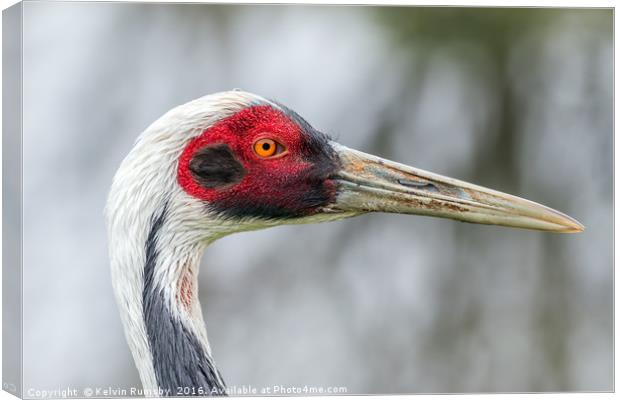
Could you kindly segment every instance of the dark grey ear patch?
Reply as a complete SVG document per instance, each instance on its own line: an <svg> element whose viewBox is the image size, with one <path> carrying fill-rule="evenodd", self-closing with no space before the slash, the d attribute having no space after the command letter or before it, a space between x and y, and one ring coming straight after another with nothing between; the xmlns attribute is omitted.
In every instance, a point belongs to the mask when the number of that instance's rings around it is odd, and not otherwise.
<svg viewBox="0 0 620 400"><path fill-rule="evenodd" d="M244 176L246 172L243 166L237 159L227 144L215 144L201 149L196 152L189 164L189 168L195 180L202 186L208 188L215 188L233 184L239 182Z"/></svg>

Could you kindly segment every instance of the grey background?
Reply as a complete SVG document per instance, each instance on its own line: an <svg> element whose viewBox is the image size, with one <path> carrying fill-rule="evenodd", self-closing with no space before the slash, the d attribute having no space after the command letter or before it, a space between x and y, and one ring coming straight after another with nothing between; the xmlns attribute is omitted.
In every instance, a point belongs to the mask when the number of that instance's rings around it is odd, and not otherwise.
<svg viewBox="0 0 620 400"><path fill-rule="evenodd" d="M208 93L239 87L283 102L347 146L535 200L573 215L588 228L582 235L559 235L458 223L446 220L378 214L330 224L282 227L227 237L207 250L201 271L200 293L214 356L229 385L345 385L350 393L612 390L612 14L611 10L453 9L305 6L237 6L27 2L24 7L24 381L27 388L135 387L139 381L124 339L111 289L103 212L111 177L139 132L171 107Z"/></svg>

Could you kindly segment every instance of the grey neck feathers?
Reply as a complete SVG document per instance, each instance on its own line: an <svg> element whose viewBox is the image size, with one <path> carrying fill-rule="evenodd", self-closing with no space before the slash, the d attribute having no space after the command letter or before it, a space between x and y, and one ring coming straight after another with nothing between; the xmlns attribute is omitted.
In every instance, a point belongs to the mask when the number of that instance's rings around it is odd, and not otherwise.
<svg viewBox="0 0 620 400"><path fill-rule="evenodd" d="M157 281L155 273L159 254L157 238L166 220L167 206L161 211L154 215L151 221L151 226L145 246L146 258L144 272L143 299L143 312L149 345L151 350L157 384L168 396L195 395L205 396L214 395L225 395L225 385L211 357L210 352L199 339L191 327L186 326L182 319L173 311L163 293L161 283Z"/></svg>

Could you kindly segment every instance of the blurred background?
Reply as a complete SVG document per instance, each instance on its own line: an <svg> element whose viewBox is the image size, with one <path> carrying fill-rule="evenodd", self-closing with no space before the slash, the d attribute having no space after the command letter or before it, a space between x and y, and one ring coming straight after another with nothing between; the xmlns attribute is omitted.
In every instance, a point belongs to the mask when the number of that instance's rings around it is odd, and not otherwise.
<svg viewBox="0 0 620 400"><path fill-rule="evenodd" d="M210 92L239 88L281 101L345 145L422 168L528 198L568 213L588 227L581 235L557 235L426 218L376 214L330 224L284 227L229 236L207 249L200 275L200 295L215 359L229 385L313 385L346 387L349 393L387 393L612 390L612 165L613 161L612 78L612 10L301 6L251 6L167 4L28 2L24 4L24 377L26 389L141 386L122 329L111 289L103 211L112 175L140 132L170 108Z"/></svg>

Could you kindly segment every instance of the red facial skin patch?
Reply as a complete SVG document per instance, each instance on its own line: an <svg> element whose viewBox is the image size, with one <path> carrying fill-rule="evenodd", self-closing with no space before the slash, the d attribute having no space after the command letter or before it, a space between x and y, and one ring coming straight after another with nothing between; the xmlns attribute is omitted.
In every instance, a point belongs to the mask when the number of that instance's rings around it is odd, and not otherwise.
<svg viewBox="0 0 620 400"><path fill-rule="evenodd" d="M240 215L251 215L269 217L293 217L311 214L335 198L335 184L328 178L337 167L335 154L323 136L317 132L307 132L284 113L267 104L245 108L232 116L218 122L190 142L180 157L177 177L179 185L191 196L205 201L220 211ZM241 180L233 184L210 188L200 185L192 174L189 165L196 152L204 147L224 144L228 146L236 159L245 169L245 174ZM253 143L262 138L272 139L286 148L286 154L270 158L259 157L253 149Z"/></svg>

